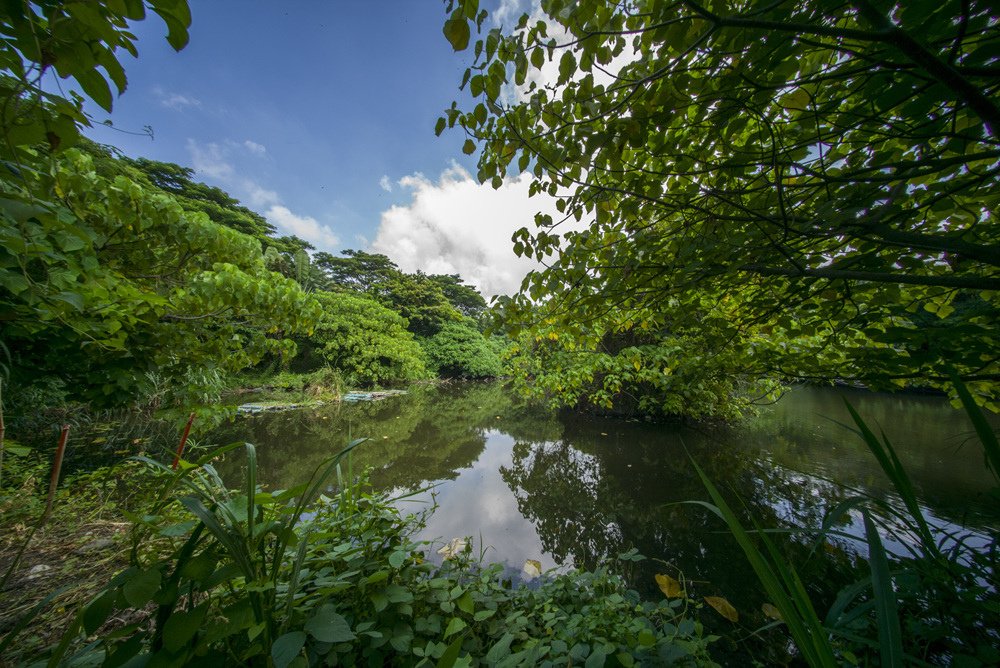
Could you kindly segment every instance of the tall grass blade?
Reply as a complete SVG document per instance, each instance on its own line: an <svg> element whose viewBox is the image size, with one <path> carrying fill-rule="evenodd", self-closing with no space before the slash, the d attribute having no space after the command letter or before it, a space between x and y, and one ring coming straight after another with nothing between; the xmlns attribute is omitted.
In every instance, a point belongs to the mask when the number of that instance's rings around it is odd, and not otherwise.
<svg viewBox="0 0 1000 668"><path fill-rule="evenodd" d="M859 429L863 440L893 485L910 515L908 523L917 534L925 551L930 555L939 556L939 551L930 528L925 519L911 481L890 442L884 435L882 441L876 436L849 402L845 398L845 404L852 418Z"/></svg>
<svg viewBox="0 0 1000 668"><path fill-rule="evenodd" d="M701 468L692 460L693 465L716 506L716 511L724 520L743 551L772 601L780 611L799 650L808 664L814 667L831 668L838 665L826 633L808 598L800 600L804 593L797 576L792 576L793 569L784 566L780 556L776 564L770 563L751 540L749 535L715 486ZM765 536L761 535L766 544L770 542ZM774 549L772 557L778 553Z"/></svg>
<svg viewBox="0 0 1000 668"><path fill-rule="evenodd" d="M995 477L1000 481L1000 443L995 433L988 423L984 414L958 375L953 370L951 374L953 385L970 419L984 449L987 465Z"/></svg>
<svg viewBox="0 0 1000 668"><path fill-rule="evenodd" d="M893 668L901 668L903 664L903 652L902 639L895 594L892 583L887 556L878 532L867 511L862 511L867 541L869 548L869 562L871 571L880 649L880 665Z"/></svg>
<svg viewBox="0 0 1000 668"><path fill-rule="evenodd" d="M257 479L257 460L255 447L248 442L245 447L247 460L246 488L247 500L247 534L248 540L252 541L255 533L256 501Z"/></svg>

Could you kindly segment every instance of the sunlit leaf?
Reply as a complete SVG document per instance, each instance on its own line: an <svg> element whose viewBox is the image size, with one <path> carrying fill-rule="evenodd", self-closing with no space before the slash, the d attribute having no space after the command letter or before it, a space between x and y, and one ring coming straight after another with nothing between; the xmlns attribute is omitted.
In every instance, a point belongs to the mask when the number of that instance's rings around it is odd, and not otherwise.
<svg viewBox="0 0 1000 668"><path fill-rule="evenodd" d="M661 574L656 574L654 577L659 588L667 598L676 598L681 597L685 594L680 583L669 575Z"/></svg>

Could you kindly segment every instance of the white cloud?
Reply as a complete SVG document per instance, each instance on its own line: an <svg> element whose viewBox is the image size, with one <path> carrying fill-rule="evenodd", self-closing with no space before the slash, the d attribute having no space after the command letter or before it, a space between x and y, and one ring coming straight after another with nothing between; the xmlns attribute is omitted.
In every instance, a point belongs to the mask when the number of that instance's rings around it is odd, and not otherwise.
<svg viewBox="0 0 1000 668"><path fill-rule="evenodd" d="M256 155L262 156L266 154L266 147L263 145L258 143L251 140L245 140L242 145L248 150L252 153Z"/></svg>
<svg viewBox="0 0 1000 668"><path fill-rule="evenodd" d="M525 274L539 266L535 260L516 256L512 249L511 234L522 226L534 229L534 215L540 211L558 219L553 200L545 196L527 197L531 176L526 173L508 180L496 191L489 184L481 185L464 170L455 164L443 172L436 184L418 173L399 180L399 186L412 190L412 200L407 206L394 206L382 213L381 223L370 249L388 256L407 272L419 270L432 274L459 274L488 297L499 294L511 294L517 291Z"/></svg>
<svg viewBox="0 0 1000 668"><path fill-rule="evenodd" d="M196 98L176 93L170 93L157 86L153 91L162 106L179 111L189 107L201 107L201 101Z"/></svg>
<svg viewBox="0 0 1000 668"><path fill-rule="evenodd" d="M379 182L380 187L387 192L392 192L392 183L387 175L383 175Z"/></svg>
<svg viewBox="0 0 1000 668"><path fill-rule="evenodd" d="M237 170L230 160L230 153L241 146L256 152L252 145L264 152L264 146L248 140L242 143L228 142L224 145L213 143L202 145L189 138L187 145L194 168L199 176L206 176L222 183L238 197L245 199L254 207L268 207L264 217L279 229L279 233L295 235L311 243L321 250L333 251L341 241L329 226L319 223L315 218L296 214L283 204L278 193L251 179L237 175Z"/></svg>
<svg viewBox="0 0 1000 668"><path fill-rule="evenodd" d="M276 192L265 188L255 182L248 180L244 180L243 188L247 191L249 202L254 206L260 207L274 205L280 203L280 198Z"/></svg>
<svg viewBox="0 0 1000 668"><path fill-rule="evenodd" d="M273 205L267 210L266 215L267 220L281 229L312 243L321 249L331 249L339 246L339 240L335 233L327 226L319 223L316 219L309 216L298 216L282 205Z"/></svg>
<svg viewBox="0 0 1000 668"><path fill-rule="evenodd" d="M228 161L225 149L217 143L210 143L202 146L190 138L187 142L188 151L191 155L193 167L199 174L225 181L229 181L233 178L235 170Z"/></svg>

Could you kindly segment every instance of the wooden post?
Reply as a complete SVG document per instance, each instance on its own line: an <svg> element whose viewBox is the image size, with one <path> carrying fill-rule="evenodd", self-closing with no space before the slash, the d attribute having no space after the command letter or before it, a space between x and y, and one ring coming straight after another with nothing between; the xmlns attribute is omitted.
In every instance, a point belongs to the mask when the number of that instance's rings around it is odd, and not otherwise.
<svg viewBox="0 0 1000 668"><path fill-rule="evenodd" d="M53 462L47 502L45 512L43 516L43 522L48 518L52 510L56 491L58 486L60 475L70 427L67 423L62 426L60 438Z"/></svg>
<svg viewBox="0 0 1000 668"><path fill-rule="evenodd" d="M189 435L195 415L193 411L189 417L183 434L176 452L174 460L173 459L172 469L176 470L184 450L185 445Z"/></svg>

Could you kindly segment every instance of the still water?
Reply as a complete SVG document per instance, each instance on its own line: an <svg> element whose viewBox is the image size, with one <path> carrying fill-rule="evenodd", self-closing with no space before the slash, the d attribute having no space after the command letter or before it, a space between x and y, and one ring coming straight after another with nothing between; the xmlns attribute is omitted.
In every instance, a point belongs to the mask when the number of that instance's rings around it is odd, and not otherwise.
<svg viewBox="0 0 1000 668"><path fill-rule="evenodd" d="M892 501L891 486L860 439L841 424L851 422L842 399L846 397L877 432L880 427L896 447L934 524L975 534L1000 525L1000 512L988 494L993 484L964 413L937 397L877 394L821 388L796 387L758 417L734 427L697 428L555 414L520 402L504 384L461 383L412 389L409 394L372 403L342 404L242 418L213 435L214 442L249 441L257 445L261 482L277 489L304 482L316 467L354 437L369 437L353 454L353 471L368 469L373 487L401 492L434 486L402 506L415 512L436 504L421 537L443 543L455 537L471 537L476 552L517 572L526 559L539 560L544 567L590 567L634 547L651 559L629 571L635 587L652 594L654 572L683 573L701 595L726 595L751 622L764 600L740 551L719 520L703 508L683 502L709 498L690 464L692 457L741 511L765 527L820 526L825 509L859 492ZM790 538L785 547L808 565L806 576L820 597L832 595L839 583L848 582L854 547L849 540L805 559L811 545L805 537ZM221 467L225 475L238 476L240 462L231 456ZM858 516L840 525L843 531L859 533ZM890 541L890 549L905 551L904 541Z"/></svg>

